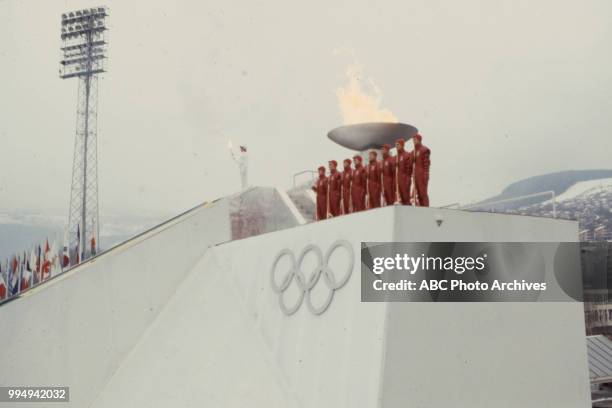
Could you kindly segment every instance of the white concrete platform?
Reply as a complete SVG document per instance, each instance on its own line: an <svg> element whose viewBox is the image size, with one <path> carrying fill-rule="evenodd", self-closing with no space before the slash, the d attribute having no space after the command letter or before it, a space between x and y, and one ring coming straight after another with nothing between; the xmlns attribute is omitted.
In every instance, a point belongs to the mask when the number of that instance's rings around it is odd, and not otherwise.
<svg viewBox="0 0 612 408"><path fill-rule="evenodd" d="M422 208L389 207L260 235L207 248L210 242L221 242L229 227L221 220L228 209L221 204L200 209L169 229L134 246L89 266L85 265L51 287L0 307L0 326L9 334L0 352L0 384L50 384L71 386L72 407L317 407L588 407L590 402L582 303L360 303L359 251L361 241L576 241L578 232L575 222L539 218ZM338 239L350 242L355 259L352 274L346 285L335 292L328 310L315 316L303 302L295 314L288 316L281 311L278 294L273 291L269 272L275 256L285 247L297 255L307 245L314 244L324 252ZM320 303L327 294L322 278L313 291L313 303ZM335 271L347 265L346 250L329 261ZM298 292L293 284L284 296L288 304L295 300ZM142 285L121 279L135 276Z"/></svg>

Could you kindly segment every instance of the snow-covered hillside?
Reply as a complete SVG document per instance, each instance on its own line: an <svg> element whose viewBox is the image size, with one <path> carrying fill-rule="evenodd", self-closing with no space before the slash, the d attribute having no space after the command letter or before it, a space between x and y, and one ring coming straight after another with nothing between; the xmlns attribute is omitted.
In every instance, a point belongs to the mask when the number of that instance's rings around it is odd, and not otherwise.
<svg viewBox="0 0 612 408"><path fill-rule="evenodd" d="M612 240L612 178L609 174L610 170L600 170L598 171L575 171L555 173L531 178L514 183L505 189L502 194L469 206L463 207L475 211L491 211L504 213L548 217L556 217L566 219L579 220L582 240ZM549 195L530 196L536 193L554 191L558 194L555 199L556 207L553 212L553 201ZM527 195L527 198L515 200L515 199Z"/></svg>
<svg viewBox="0 0 612 408"><path fill-rule="evenodd" d="M601 179L579 182L573 185L556 199L556 216L560 218L578 220L580 225L582 240L612 240L612 178ZM527 215L549 217L553 217L553 210L552 199L545 202L526 206L506 212Z"/></svg>
<svg viewBox="0 0 612 408"><path fill-rule="evenodd" d="M576 183L569 188L562 194L557 197L557 202L567 201L581 196L585 198L591 195L596 194L603 191L608 191L612 190L612 178L604 178L606 179L601 179L585 181Z"/></svg>

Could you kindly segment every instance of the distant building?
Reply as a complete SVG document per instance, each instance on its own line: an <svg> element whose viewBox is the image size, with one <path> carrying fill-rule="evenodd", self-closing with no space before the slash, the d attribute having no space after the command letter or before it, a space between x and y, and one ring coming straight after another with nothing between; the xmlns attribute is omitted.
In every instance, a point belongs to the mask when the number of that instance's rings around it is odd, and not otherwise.
<svg viewBox="0 0 612 408"><path fill-rule="evenodd" d="M612 304L609 302L612 297L612 242L583 242L581 245L581 254L584 294L585 326L588 335L603 334L608 335L612 335Z"/></svg>

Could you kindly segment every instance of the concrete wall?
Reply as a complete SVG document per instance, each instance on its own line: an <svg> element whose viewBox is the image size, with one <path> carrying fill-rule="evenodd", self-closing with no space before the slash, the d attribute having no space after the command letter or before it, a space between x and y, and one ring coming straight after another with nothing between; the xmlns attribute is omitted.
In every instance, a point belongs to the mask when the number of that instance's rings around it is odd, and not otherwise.
<svg viewBox="0 0 612 408"><path fill-rule="evenodd" d="M539 217L522 216L492 213L418 207L399 207L395 207L397 220L394 234L395 240L399 242L434 242L438 241L463 242L484 242L488 241L497 242L558 242L562 241L573 242L578 241L578 223L574 221ZM373 211L385 211L384 208ZM440 227L436 222L441 221Z"/></svg>
<svg viewBox="0 0 612 408"><path fill-rule="evenodd" d="M394 211L382 211L378 213L364 213L328 220L228 244L217 248L219 263L227 272L238 292L272 359L282 374L290 392L302 407L372 407L378 404L380 375L383 358L384 320L385 304L365 304L360 302L359 252L361 240L392 241ZM278 295L271 290L270 269L275 256L284 248L290 249L297 257L308 244L315 244L325 253L334 241L346 240L352 245L355 261L351 277L345 287L336 291L328 310L319 316L312 315L304 302L294 315L286 316L280 311ZM329 262L339 278L347 262L341 249ZM313 303L320 305L328 293L322 276L313 293ZM288 305L297 299L297 287L294 281L283 297ZM314 257L308 256L301 267L307 277L314 265ZM290 265L285 263L278 266L278 282Z"/></svg>
<svg viewBox="0 0 612 408"><path fill-rule="evenodd" d="M370 211L222 244L206 252L134 350L126 359L97 399L93 407L185 407L218 406L313 407L508 406L535 407L548 406L565 407L588 406L588 376L581 303L485 303L463 304L441 303L360 303L359 253L360 241L535 241L576 240L577 223L527 217L419 208L396 207ZM356 261L348 284L334 293L330 306L322 315L315 315L303 304L291 317L282 313L278 294L272 290L270 268L277 254L286 247L297 256L307 245L316 244L324 252L339 238L351 243ZM328 293L322 277L313 291L313 303L320 304ZM299 298L295 281L283 296L288 305ZM347 263L340 253L329 262L334 271L340 271ZM308 275L315 262L309 254L301 268ZM277 284L290 263L279 262Z"/></svg>
<svg viewBox="0 0 612 408"><path fill-rule="evenodd" d="M215 250L207 252L183 283L135 348L99 395L92 407L145 407L149 408L164 407L245 407L288 408L297 406L288 393L276 366L268 357L248 314L244 310L241 300L227 278L227 271L219 267Z"/></svg>
<svg viewBox="0 0 612 408"><path fill-rule="evenodd" d="M106 383L128 353L135 345L181 282L210 245L230 239L230 229L227 201L220 201L214 204L202 206L123 245L84 264L0 307L0 386L49 385L70 386L71 407L87 407ZM31 404L37 408L45 405Z"/></svg>
<svg viewBox="0 0 612 408"><path fill-rule="evenodd" d="M260 235L207 248L211 244L230 240L228 201L220 201L208 208L199 208L0 307L2 342L0 349L0 385L70 385L72 407L134 407L330 407L482 406L585 407L589 405L588 375L581 303L361 303L359 254L361 241L574 241L577 236L577 223L550 219L408 207L389 207ZM337 240L346 240L353 249L352 275L345 286L335 291L328 310L315 316L304 301L294 315L283 314L278 295L272 288L270 269L278 253L286 248L296 256L311 243L325 252ZM328 262L337 279L349 264L346 249L339 249ZM322 276L312 291L312 302L319 306L330 293ZM294 280L282 297L288 305L298 300L300 292ZM279 284L291 265L286 257L279 263L274 283ZM301 268L307 279L316 263L312 254L305 257ZM22 404L41 408L45 404Z"/></svg>
<svg viewBox="0 0 612 408"><path fill-rule="evenodd" d="M360 302L358 261L346 286L337 291L328 310L321 316L313 316L304 304L290 318L280 312L277 295L270 290L270 265L280 249L290 248L297 256L306 245L315 243L324 251L338 238L348 239L352 244L357 258L361 240L371 239L383 241L391 240L393 213L388 211L376 215L377 224L366 227L371 214L361 214L262 235L221 245L207 252L133 353L129 356L97 400L94 407L198 407L207 406L232 407L377 407L383 354L384 304L364 304ZM319 303L327 294L316 292L313 301ZM309 257L304 263L304 272L308 271L314 260ZM286 301L294 302L296 293L288 291ZM342 268L343 259L337 259L337 267ZM152 389L165 391L150 395Z"/></svg>
<svg viewBox="0 0 612 408"><path fill-rule="evenodd" d="M385 408L405 407L408 401L414 406L495 407L586 407L590 404L583 307L580 302L554 302L550 303L389 303L387 311L386 354L383 377L382 401ZM578 223L554 219L456 211L415 208L410 210L398 209L398 225L410 225L396 231L396 241L500 241L534 242L577 241ZM548 270L547 282L555 281ZM436 219L443 223L438 227Z"/></svg>

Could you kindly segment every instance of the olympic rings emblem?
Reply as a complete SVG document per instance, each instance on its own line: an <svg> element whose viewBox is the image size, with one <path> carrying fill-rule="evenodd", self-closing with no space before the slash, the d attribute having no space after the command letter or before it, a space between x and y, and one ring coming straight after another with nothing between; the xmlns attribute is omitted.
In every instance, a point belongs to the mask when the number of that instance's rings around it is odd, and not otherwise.
<svg viewBox="0 0 612 408"><path fill-rule="evenodd" d="M295 254L287 248L281 250L274 259L270 271L271 286L274 292L279 295L279 305L283 313L288 316L292 315L298 310L305 299L308 309L315 315L319 315L325 312L331 303L335 292L346 284L351 276L354 264L354 252L351 244L345 240L337 240L330 246L324 257L320 248L313 244L307 245L301 252L296 262ZM338 280L329 266L329 261L334 251L341 247L345 248L349 255L347 270ZM323 274L323 281L329 290L328 296L322 305L317 306L312 303L311 292L320 279ZM287 306L284 300L283 294L289 287L294 279L300 292L297 301L292 305ZM277 285L276 271L279 260L286 256L290 259L291 266L281 283ZM305 256L311 252L315 254L317 259L317 264L307 277L301 269Z"/></svg>

